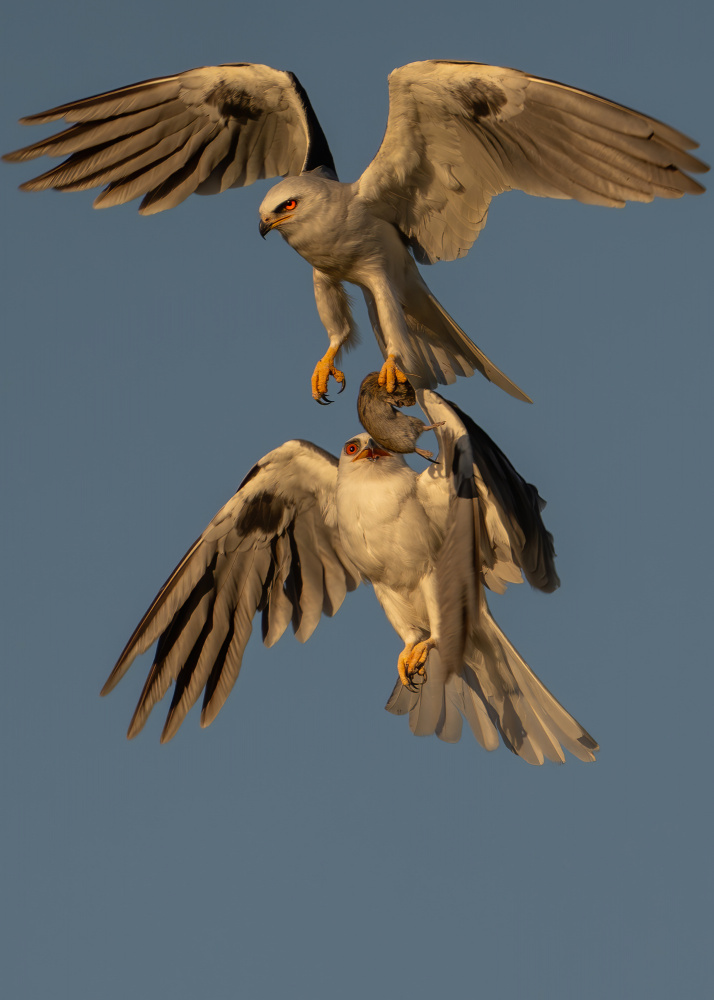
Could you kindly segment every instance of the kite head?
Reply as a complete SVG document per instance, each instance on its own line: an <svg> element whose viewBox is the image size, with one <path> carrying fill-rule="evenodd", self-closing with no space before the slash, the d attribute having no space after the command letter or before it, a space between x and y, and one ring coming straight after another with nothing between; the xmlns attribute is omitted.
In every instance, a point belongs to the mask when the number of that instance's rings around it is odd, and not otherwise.
<svg viewBox="0 0 714 1000"><path fill-rule="evenodd" d="M320 235L324 233L327 219L328 227L331 213L325 210L325 204L330 201L331 189L336 187L335 182L314 172L304 175L287 177L276 185L268 192L259 209L259 230L263 239L272 229L277 229L290 244L294 246L298 240L307 240L320 246Z"/></svg>
<svg viewBox="0 0 714 1000"><path fill-rule="evenodd" d="M407 467L402 455L397 454L383 447L368 433L364 432L349 439L342 448L339 461L339 471L341 476L347 473L354 474L361 469L380 467L386 469L397 465Z"/></svg>
<svg viewBox="0 0 714 1000"><path fill-rule="evenodd" d="M347 440L340 451L337 482L339 502L346 504L348 509L364 512L379 505L386 489L389 496L400 494L401 488L397 484L405 477L410 483L414 475L401 454L394 453L381 446L369 433L363 432Z"/></svg>
<svg viewBox="0 0 714 1000"><path fill-rule="evenodd" d="M350 460L354 462L366 460L372 462L387 458L393 458L392 453L379 446L376 441L367 434L362 434L346 443L343 449L343 454L346 460Z"/></svg>

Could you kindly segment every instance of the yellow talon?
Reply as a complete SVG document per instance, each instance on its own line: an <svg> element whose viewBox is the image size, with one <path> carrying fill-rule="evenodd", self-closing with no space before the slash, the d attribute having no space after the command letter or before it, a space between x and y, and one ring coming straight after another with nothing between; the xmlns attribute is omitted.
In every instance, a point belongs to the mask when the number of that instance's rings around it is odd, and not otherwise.
<svg viewBox="0 0 714 1000"><path fill-rule="evenodd" d="M380 371L378 378L378 384L381 386L386 386L387 392L392 393L398 383L403 384L408 382L407 375L400 370L397 365L395 355L389 355L385 361Z"/></svg>
<svg viewBox="0 0 714 1000"><path fill-rule="evenodd" d="M422 683L426 681L426 671L425 667L429 652L436 646L436 641L430 638L416 644L407 643L398 659L398 673L403 685L411 691L417 691L417 685L413 682L416 675L423 677Z"/></svg>
<svg viewBox="0 0 714 1000"><path fill-rule="evenodd" d="M340 348L339 347L333 348L331 347L317 364L314 370L311 381L313 398L319 402L326 402L326 396L330 375L343 387L339 390L340 392L345 388L346 381L344 373L334 367L333 361Z"/></svg>

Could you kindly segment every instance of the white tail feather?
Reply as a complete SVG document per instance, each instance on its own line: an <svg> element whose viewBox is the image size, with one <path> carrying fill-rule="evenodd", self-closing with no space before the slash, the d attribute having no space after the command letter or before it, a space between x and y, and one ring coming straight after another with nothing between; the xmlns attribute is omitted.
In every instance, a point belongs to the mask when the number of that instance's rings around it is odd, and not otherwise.
<svg viewBox="0 0 714 1000"><path fill-rule="evenodd" d="M529 763L540 765L546 759L561 763L565 761L564 748L583 762L592 762L599 747L595 741L555 698L535 675L492 618L485 604L481 611L479 633L475 637L459 675L444 676L438 651L432 649L427 662L427 680L414 692L409 692L399 680L385 708L393 714L409 714L410 728L415 735L434 735L448 742L457 742L461 733L461 715L465 718L478 742L488 751L497 748L499 732L506 746Z"/></svg>

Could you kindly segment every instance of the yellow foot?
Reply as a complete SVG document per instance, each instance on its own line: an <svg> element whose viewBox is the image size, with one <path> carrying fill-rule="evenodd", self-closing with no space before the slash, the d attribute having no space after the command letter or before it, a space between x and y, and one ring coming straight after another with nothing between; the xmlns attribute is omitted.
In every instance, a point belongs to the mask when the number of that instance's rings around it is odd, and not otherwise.
<svg viewBox="0 0 714 1000"><path fill-rule="evenodd" d="M397 367L395 355L389 355L385 361L380 371L378 378L378 385L386 387L388 393L393 392L398 382L402 384L408 382L407 376Z"/></svg>
<svg viewBox="0 0 714 1000"><path fill-rule="evenodd" d="M339 392L343 391L346 385L346 381L344 373L334 367L333 361L339 350L338 347L329 349L321 360L316 364L312 377L312 396L318 403L325 405L333 402L326 397L329 379L332 376L341 386Z"/></svg>
<svg viewBox="0 0 714 1000"><path fill-rule="evenodd" d="M429 651L436 647L436 640L430 638L416 644L407 643L398 660L398 672L403 685L411 691L417 691L418 688L414 681L415 676L419 675L422 679L420 683L424 683L427 679L425 667Z"/></svg>

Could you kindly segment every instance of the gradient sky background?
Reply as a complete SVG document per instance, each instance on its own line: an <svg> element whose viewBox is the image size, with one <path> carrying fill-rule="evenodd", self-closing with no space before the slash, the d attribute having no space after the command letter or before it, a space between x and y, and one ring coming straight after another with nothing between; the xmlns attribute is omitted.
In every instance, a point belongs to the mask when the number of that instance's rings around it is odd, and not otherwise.
<svg viewBox="0 0 714 1000"><path fill-rule="evenodd" d="M256 217L267 182L142 220L133 206L93 213L93 194L17 193L33 167L3 165L0 175L4 331L3 594L5 648L0 757L3 769L1 978L5 997L325 998L490 996L556 1000L707 995L711 980L711 571L712 195L610 211L510 194L493 202L488 226L466 260L430 268L426 277L438 298L491 357L537 401L528 408L475 376L447 392L487 429L549 502L545 519L556 539L562 588L550 597L519 587L490 602L496 618L539 675L603 746L598 764L530 767L501 748L489 755L467 734L456 747L411 737L406 721L384 713L401 645L366 587L303 647L288 635L271 651L251 641L236 689L213 727L201 731L195 710L171 745L158 745L165 706L131 744L123 737L150 663L145 657L106 701L97 694L124 643L167 574L256 459L289 437L302 436L334 451L357 429L354 400L361 377L381 361L362 306L363 346L344 360L349 388L328 411L313 404L308 377L327 343L315 311L309 267L276 236L261 242ZM345 181L357 177L379 147L387 115L387 73L420 57L459 58L509 65L594 91L660 118L699 139L703 158L712 162L711 5L703 2L497 3L359 3L258 4L31 0L4 14L0 98L4 152L46 134L13 125L19 116L137 80L222 61L256 61L295 71L311 96Z"/></svg>

